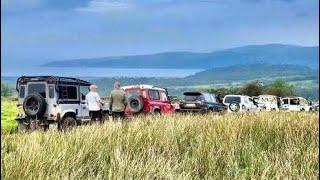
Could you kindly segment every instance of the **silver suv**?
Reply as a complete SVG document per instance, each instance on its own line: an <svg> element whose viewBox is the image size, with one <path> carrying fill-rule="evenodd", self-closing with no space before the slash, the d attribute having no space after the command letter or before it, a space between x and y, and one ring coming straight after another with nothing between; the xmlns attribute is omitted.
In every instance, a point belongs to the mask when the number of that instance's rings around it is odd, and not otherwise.
<svg viewBox="0 0 320 180"><path fill-rule="evenodd" d="M42 128L42 129L55 128L62 130L71 127L90 121L89 112L85 100L85 96L91 83L86 81L75 78L51 76L22 76L17 79L16 88L18 92L18 108L23 108L23 113L17 115L16 119L18 122L18 131L23 132L27 130L32 130ZM103 108L102 113L105 120L108 116L109 110L107 105Z"/></svg>

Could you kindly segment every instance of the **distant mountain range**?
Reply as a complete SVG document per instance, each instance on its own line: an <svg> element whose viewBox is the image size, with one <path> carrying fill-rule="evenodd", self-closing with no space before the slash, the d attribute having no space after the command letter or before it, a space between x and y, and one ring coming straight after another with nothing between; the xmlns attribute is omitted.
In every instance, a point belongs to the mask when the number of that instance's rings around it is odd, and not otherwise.
<svg viewBox="0 0 320 180"><path fill-rule="evenodd" d="M48 67L86 67L109 68L162 68L185 69L206 69L231 66L239 64L254 64L258 63L279 64L289 64L302 65L314 68L318 67L319 63L319 47L307 47L290 45L276 44L268 44L266 45L252 45L229 49L206 53L180 52L171 52L146 55L124 56L81 59L55 61L42 65Z"/></svg>

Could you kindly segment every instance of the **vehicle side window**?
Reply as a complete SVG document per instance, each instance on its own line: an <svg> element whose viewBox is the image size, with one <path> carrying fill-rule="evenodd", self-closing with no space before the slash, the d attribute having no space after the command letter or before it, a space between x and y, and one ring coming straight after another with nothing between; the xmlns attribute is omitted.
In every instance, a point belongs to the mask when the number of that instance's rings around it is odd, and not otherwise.
<svg viewBox="0 0 320 180"><path fill-rule="evenodd" d="M212 102L212 99L210 94L203 94L204 97L206 102Z"/></svg>
<svg viewBox="0 0 320 180"><path fill-rule="evenodd" d="M168 102L168 98L166 93L162 91L161 91L160 95L161 93L161 101L164 102Z"/></svg>
<svg viewBox="0 0 320 180"><path fill-rule="evenodd" d="M299 99L290 99L290 105L300 105L300 103Z"/></svg>
<svg viewBox="0 0 320 180"><path fill-rule="evenodd" d="M219 100L216 96L212 95L211 94L211 99L213 103L215 103L219 102Z"/></svg>
<svg viewBox="0 0 320 180"><path fill-rule="evenodd" d="M73 100L75 100L79 99L77 97L78 92L77 91L77 87L75 86L59 86L59 98L62 99Z"/></svg>
<svg viewBox="0 0 320 180"><path fill-rule="evenodd" d="M19 96L20 98L24 98L25 96L25 86L20 86Z"/></svg>
<svg viewBox="0 0 320 180"><path fill-rule="evenodd" d="M54 98L54 86L49 86L49 98Z"/></svg>
<svg viewBox="0 0 320 180"><path fill-rule="evenodd" d="M160 98L158 90L149 90L149 95L151 100L160 100Z"/></svg>

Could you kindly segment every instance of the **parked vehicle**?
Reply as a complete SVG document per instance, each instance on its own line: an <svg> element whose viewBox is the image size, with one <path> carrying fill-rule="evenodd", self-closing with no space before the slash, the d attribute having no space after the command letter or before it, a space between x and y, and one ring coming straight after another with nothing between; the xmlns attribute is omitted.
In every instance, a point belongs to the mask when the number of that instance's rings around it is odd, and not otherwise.
<svg viewBox="0 0 320 180"><path fill-rule="evenodd" d="M34 130L40 128L48 129L49 127L63 129L75 126L85 122L90 121L89 112L86 106L85 95L88 91L88 87L92 83L75 78L51 76L22 76L17 79L16 88L18 92L18 108L23 108L23 113L19 114L16 118L18 122L18 131ZM109 111L107 104L103 110L104 117L106 118Z"/></svg>
<svg viewBox="0 0 320 180"><path fill-rule="evenodd" d="M225 104L228 108L228 112L235 112L252 111L256 111L258 107L254 102L252 98L250 96L242 95L226 95L223 99L223 104Z"/></svg>
<svg viewBox="0 0 320 180"><path fill-rule="evenodd" d="M183 99L180 104L180 111L183 112L222 112L226 110L226 106L223 104L221 99L216 96L217 95L207 93L199 92L186 92L184 93L183 94Z"/></svg>
<svg viewBox="0 0 320 180"><path fill-rule="evenodd" d="M141 84L142 85L123 86L122 89L126 92L128 104L125 113L128 115L132 115L140 113L165 114L170 114L174 112L175 108L171 103L170 99L168 97L168 93L166 89L165 88L157 87L151 85Z"/></svg>
<svg viewBox="0 0 320 180"><path fill-rule="evenodd" d="M279 97L272 95L259 95L256 100L258 107L259 110L266 111L279 111L279 109L281 105L281 101L280 97Z"/></svg>
<svg viewBox="0 0 320 180"><path fill-rule="evenodd" d="M319 111L319 102L315 102L317 103L313 103L312 108L313 111Z"/></svg>
<svg viewBox="0 0 320 180"><path fill-rule="evenodd" d="M286 97L282 98L282 104L281 109L285 111L312 111L312 108L311 103L304 98L302 97Z"/></svg>

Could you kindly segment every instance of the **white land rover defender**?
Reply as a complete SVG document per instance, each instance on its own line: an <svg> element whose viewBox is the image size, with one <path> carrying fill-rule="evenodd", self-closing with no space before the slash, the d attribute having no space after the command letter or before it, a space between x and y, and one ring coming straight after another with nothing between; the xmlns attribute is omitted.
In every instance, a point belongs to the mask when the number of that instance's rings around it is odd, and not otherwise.
<svg viewBox="0 0 320 180"><path fill-rule="evenodd" d="M33 130L41 128L43 129L54 128L61 130L81 124L90 121L89 113L84 96L89 92L88 88L92 83L75 78L51 76L22 76L17 79L16 88L18 92L18 108L23 108L23 113L17 115L16 119L18 122L18 131L23 132L27 130ZM107 103L102 110L103 120L107 119L109 111Z"/></svg>

